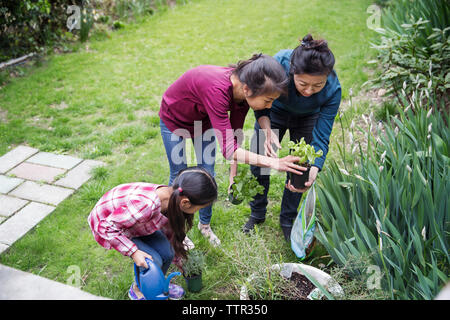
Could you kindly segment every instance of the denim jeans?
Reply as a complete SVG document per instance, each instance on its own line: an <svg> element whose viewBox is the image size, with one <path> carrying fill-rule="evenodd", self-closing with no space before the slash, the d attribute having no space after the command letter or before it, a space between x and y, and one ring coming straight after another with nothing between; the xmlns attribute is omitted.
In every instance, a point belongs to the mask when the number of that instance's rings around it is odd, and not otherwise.
<svg viewBox="0 0 450 320"><path fill-rule="evenodd" d="M171 263L174 257L174 251L169 241L163 232L158 230L150 235L139 237L132 238L131 240L135 243L139 250L143 251L151 255L153 259L153 262L159 266L164 274L166 274Z"/></svg>
<svg viewBox="0 0 450 320"><path fill-rule="evenodd" d="M270 113L271 127L274 132L278 134L280 144L287 130L289 130L290 140L297 142L303 137L308 144L312 141L312 133L318 117L318 113L311 115L302 116L284 115L271 111ZM269 190L270 180L270 168L262 168L255 166L251 166L251 171L261 185L264 186L264 194L256 196L250 203L251 211L251 215L254 219L261 220L265 219L268 204L267 195ZM281 227L292 227L294 221L298 212L298 208L302 195L301 193L296 193L284 188L279 219ZM265 137L257 120L254 127L255 131L251 141L251 151L260 154L264 154L264 143ZM286 185L289 179L289 174L287 174Z"/></svg>
<svg viewBox="0 0 450 320"><path fill-rule="evenodd" d="M170 176L168 185L172 185L173 182L179 171L188 167L187 157L186 156L186 139L171 132L166 126L162 120L160 122L161 134L170 166ZM207 137L204 133L204 135L191 139L193 143L198 166L202 167L209 172L215 178L215 172L214 168L216 151L216 142L214 134ZM212 216L212 205L199 210L199 219L202 224L209 224Z"/></svg>

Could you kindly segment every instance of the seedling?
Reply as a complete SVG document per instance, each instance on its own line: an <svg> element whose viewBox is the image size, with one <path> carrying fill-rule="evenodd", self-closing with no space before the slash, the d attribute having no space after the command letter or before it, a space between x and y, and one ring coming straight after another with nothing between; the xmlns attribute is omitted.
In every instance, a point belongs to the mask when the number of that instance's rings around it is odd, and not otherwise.
<svg viewBox="0 0 450 320"><path fill-rule="evenodd" d="M298 143L291 141L288 142L288 146L290 150L291 155L299 157L300 159L297 164L308 168L307 171L303 171L303 175L297 175L290 172L290 177L291 183L295 188L300 189L304 188L306 186L304 185L309 179L309 171L312 163L314 162L316 158L321 157L323 153L322 149L316 152L314 147L306 143L303 137Z"/></svg>
<svg viewBox="0 0 450 320"><path fill-rule="evenodd" d="M253 200L254 197L258 194L264 194L264 186L260 185L255 176L248 171L250 170L241 170L234 178L234 183L232 184L231 191L229 195L230 201L234 204L239 204L243 202L247 203Z"/></svg>

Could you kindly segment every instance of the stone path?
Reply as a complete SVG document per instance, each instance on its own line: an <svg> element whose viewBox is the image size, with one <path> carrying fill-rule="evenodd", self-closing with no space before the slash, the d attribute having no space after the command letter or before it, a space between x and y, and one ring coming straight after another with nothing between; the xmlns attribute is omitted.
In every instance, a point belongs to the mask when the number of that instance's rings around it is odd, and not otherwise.
<svg viewBox="0 0 450 320"><path fill-rule="evenodd" d="M57 205L83 185L90 177L91 168L104 165L101 161L85 160L69 156L43 152L27 146L18 146L0 158L0 253L4 251L55 209Z"/></svg>
<svg viewBox="0 0 450 320"><path fill-rule="evenodd" d="M94 167L103 166L102 161L86 160L65 155L41 152L37 149L26 146L19 146L0 157L0 254L5 251L15 242L23 236L54 210L58 204L67 198L91 178L90 172ZM8 267L0 265L0 300L5 299L86 299L99 298L84 292L76 288L62 284ZM25 285L29 288L24 290Z"/></svg>

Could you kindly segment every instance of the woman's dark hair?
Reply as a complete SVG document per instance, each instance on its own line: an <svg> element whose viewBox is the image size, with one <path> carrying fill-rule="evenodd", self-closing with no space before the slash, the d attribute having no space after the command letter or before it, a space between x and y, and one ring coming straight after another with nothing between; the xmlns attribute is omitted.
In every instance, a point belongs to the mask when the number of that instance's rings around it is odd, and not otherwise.
<svg viewBox="0 0 450 320"><path fill-rule="evenodd" d="M235 68L233 72L241 82L247 85L252 92L252 97L270 93L285 93L289 82L289 80L283 67L275 58L259 53L261 54L254 54L250 59L241 61L234 65L229 66Z"/></svg>
<svg viewBox="0 0 450 320"><path fill-rule="evenodd" d="M181 197L186 196L192 205L200 205L211 204L218 198L217 185L214 178L203 168L197 166L182 169L172 183L173 192L169 198L167 215L173 235L170 241L175 252L175 254L186 259L186 251L183 244L186 234L192 227L194 215L183 212L180 208Z"/></svg>
<svg viewBox="0 0 450 320"><path fill-rule="evenodd" d="M322 75L328 75L333 72L335 61L334 56L328 46L327 41L323 40L314 40L310 33L301 39L301 44L293 50L290 67L290 75L299 74Z"/></svg>

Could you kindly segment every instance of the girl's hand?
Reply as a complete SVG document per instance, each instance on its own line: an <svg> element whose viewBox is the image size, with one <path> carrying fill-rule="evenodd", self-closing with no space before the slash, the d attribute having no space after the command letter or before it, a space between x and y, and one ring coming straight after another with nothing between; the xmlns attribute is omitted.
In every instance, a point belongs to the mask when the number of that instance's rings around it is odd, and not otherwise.
<svg viewBox="0 0 450 320"><path fill-rule="evenodd" d="M139 250L138 250L132 254L131 257L136 265L139 267L148 268L148 266L145 260L145 258L148 258L153 261L153 259L151 255L143 251Z"/></svg>
<svg viewBox="0 0 450 320"><path fill-rule="evenodd" d="M264 147L265 155L269 157L277 158L278 157L276 152L273 147L274 144L278 149L281 149L281 144L279 143L279 139L277 135L270 129L267 129L263 132L265 132L265 136L266 138L264 143Z"/></svg>
<svg viewBox="0 0 450 320"><path fill-rule="evenodd" d="M292 192L303 193L304 193L311 187L315 180L316 180L319 169L318 167L312 166L309 173L309 179L306 183L305 181L305 188L300 189L296 189L295 187L291 185L290 180L289 180L287 186L286 184L286 188Z"/></svg>
<svg viewBox="0 0 450 320"><path fill-rule="evenodd" d="M231 187L234 182L234 178L237 174L237 162L235 161L233 161L230 166L229 181L228 193L232 192L231 191Z"/></svg>
<svg viewBox="0 0 450 320"><path fill-rule="evenodd" d="M279 171L284 171L291 172L296 174L301 175L304 173L302 172L307 170L307 168L296 164L294 164L300 160L300 158L299 157L288 155L288 156L281 158L273 159L272 163L270 167Z"/></svg>

